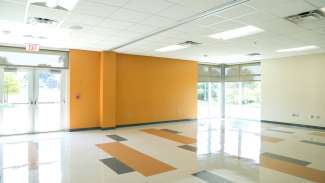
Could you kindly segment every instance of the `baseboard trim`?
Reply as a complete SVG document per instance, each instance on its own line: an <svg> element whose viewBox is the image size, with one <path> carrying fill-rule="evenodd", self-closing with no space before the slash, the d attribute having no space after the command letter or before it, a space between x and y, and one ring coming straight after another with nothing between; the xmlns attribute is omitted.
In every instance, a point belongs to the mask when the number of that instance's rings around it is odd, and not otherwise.
<svg viewBox="0 0 325 183"><path fill-rule="evenodd" d="M261 120L261 122L268 123L278 124L283 125L292 126L301 127L315 129L321 130L325 130L325 127L324 127L309 125L296 124L284 122L273 121L265 120Z"/></svg>
<svg viewBox="0 0 325 183"><path fill-rule="evenodd" d="M196 120L197 119L178 119L180 120L175 120L161 121L151 122L139 123L129 124L121 125L117 125L117 128L129 127L136 126L140 126L151 125L156 124L171 123L185 121L183 122L188 122Z"/></svg>
<svg viewBox="0 0 325 183"><path fill-rule="evenodd" d="M107 127L103 128L99 127L83 128L78 128L70 129L67 131L74 132L81 131L98 130L111 130L119 128L129 127L138 126L142 126L156 124L171 123L184 121L188 122L196 120L197 119L181 119L177 120L173 120L163 121L150 122L142 123L128 124L122 125L118 125L115 127Z"/></svg>
<svg viewBox="0 0 325 183"><path fill-rule="evenodd" d="M98 127L92 127L88 128L75 128L67 130L70 132L82 131L95 130L99 130L102 128Z"/></svg>

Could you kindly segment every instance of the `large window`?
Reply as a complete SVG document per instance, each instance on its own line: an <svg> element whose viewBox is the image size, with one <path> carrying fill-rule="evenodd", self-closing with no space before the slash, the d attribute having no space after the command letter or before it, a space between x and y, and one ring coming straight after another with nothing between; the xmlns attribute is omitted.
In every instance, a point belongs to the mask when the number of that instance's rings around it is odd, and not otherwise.
<svg viewBox="0 0 325 183"><path fill-rule="evenodd" d="M199 118L203 118L220 117L221 109L221 69L219 66L215 66L201 65L199 68L199 73L200 73L199 77L198 90L198 116Z"/></svg>
<svg viewBox="0 0 325 183"><path fill-rule="evenodd" d="M67 52L59 51L41 50L38 52L27 52L23 49L21 48L7 47L0 47L0 65L3 66L29 66L46 67L50 67L63 68L68 67L68 56Z"/></svg>
<svg viewBox="0 0 325 183"><path fill-rule="evenodd" d="M226 117L229 118L234 118L253 119L257 120L260 119L260 107L261 109L260 102L261 102L260 95L260 82L258 81L251 81L247 82L227 82L225 85L225 95L226 93L225 102L225 109Z"/></svg>
<svg viewBox="0 0 325 183"><path fill-rule="evenodd" d="M209 117L217 117L238 118L259 120L260 118L261 99L260 65L259 63L251 63L247 64L226 65L216 66L201 65L199 71L198 96L198 118ZM212 72L217 71L219 72Z"/></svg>

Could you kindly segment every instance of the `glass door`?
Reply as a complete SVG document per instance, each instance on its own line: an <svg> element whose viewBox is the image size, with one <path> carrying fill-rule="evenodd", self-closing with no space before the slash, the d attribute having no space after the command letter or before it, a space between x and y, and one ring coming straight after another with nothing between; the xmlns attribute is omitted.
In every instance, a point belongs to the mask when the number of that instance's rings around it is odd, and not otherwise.
<svg viewBox="0 0 325 183"><path fill-rule="evenodd" d="M32 80L32 71L27 69L9 68L0 68L0 135L12 134L27 133L32 131L32 123L33 117L32 113L33 109L32 104L33 93Z"/></svg>
<svg viewBox="0 0 325 183"><path fill-rule="evenodd" d="M34 132L41 132L56 131L66 128L66 74L65 70L39 69L37 68L8 68L0 67L0 135L6 135L27 133Z"/></svg>
<svg viewBox="0 0 325 183"><path fill-rule="evenodd" d="M66 122L65 115L66 106L65 91L65 74L64 70L44 69L37 69L34 74L35 80L34 84L35 108L35 123L34 129L36 132L55 131L60 130L65 128L65 120Z"/></svg>
<svg viewBox="0 0 325 183"><path fill-rule="evenodd" d="M221 83L215 82L199 82L197 86L198 88L198 118L209 118L220 117L221 115Z"/></svg>

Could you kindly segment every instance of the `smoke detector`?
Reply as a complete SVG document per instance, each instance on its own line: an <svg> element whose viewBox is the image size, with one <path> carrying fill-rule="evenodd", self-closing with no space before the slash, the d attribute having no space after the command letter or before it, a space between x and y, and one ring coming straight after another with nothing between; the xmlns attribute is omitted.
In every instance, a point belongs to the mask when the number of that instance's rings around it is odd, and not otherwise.
<svg viewBox="0 0 325 183"><path fill-rule="evenodd" d="M289 16L284 19L286 19L291 22L295 24L302 24L307 23L314 22L318 21L323 20L325 19L325 14L323 10L321 9L317 10L316 10L305 12L298 14Z"/></svg>
<svg viewBox="0 0 325 183"><path fill-rule="evenodd" d="M82 26L76 25L72 25L74 26L70 26L69 29L74 30L81 30L84 28Z"/></svg>

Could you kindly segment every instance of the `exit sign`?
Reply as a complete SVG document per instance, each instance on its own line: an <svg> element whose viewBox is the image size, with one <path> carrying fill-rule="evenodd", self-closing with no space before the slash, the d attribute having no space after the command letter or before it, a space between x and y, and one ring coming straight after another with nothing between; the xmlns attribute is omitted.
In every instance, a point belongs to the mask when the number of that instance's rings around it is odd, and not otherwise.
<svg viewBox="0 0 325 183"><path fill-rule="evenodd" d="M40 45L38 44L33 44L27 43L26 45L25 43L25 48L27 52L38 52L40 48Z"/></svg>

